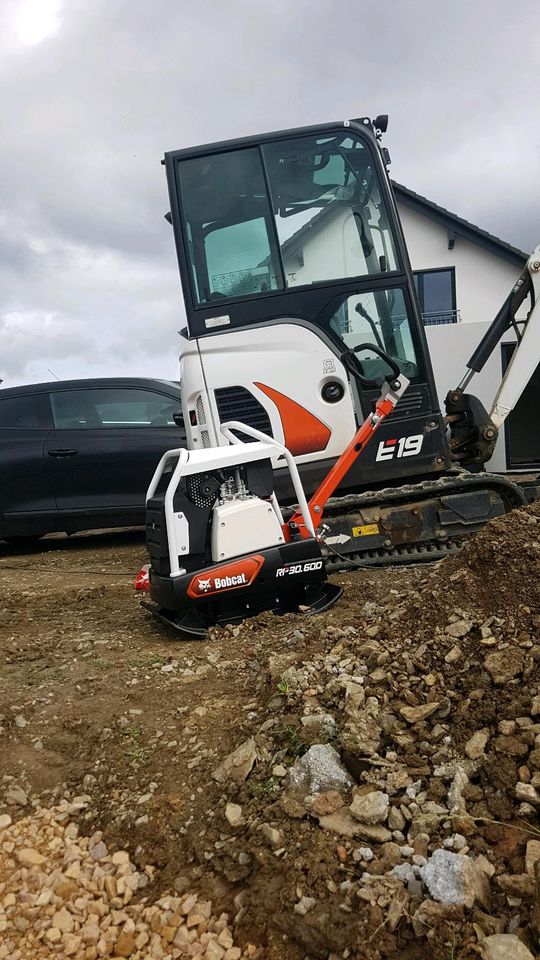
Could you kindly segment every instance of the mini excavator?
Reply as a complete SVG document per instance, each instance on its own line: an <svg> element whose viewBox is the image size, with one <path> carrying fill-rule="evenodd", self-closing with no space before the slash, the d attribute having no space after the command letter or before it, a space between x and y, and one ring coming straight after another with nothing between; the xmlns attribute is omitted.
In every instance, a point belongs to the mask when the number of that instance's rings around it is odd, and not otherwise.
<svg viewBox="0 0 540 960"><path fill-rule="evenodd" d="M262 610L322 611L335 602L341 591L327 579L329 572L351 567L436 560L459 548L463 539L491 519L540 496L540 482L517 483L483 469L493 452L498 432L528 383L540 359L540 246L536 250L471 358L461 383L447 395L445 416L441 413L410 263L388 173L389 154L381 142L388 118L380 116L289 130L166 153L164 160L172 209L167 216L173 227L187 318L180 359L182 411L188 446L169 451L159 463L147 494L147 545L150 556L149 609L186 634L204 636L210 625L237 622ZM481 370L505 331L514 328L518 343L489 413L467 389L473 376Z"/></svg>

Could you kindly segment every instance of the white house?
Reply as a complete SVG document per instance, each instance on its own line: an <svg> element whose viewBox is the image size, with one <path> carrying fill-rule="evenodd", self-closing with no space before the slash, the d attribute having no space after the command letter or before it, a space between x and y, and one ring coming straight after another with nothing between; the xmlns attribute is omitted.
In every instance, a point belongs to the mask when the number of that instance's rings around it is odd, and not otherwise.
<svg viewBox="0 0 540 960"><path fill-rule="evenodd" d="M491 321L505 299L522 270L528 255L505 242L401 185L394 182L394 191L413 269L422 279L419 291L421 304L429 325L431 311L438 308L457 311L456 321L465 323ZM425 302L423 295L424 286L426 291Z"/></svg>
<svg viewBox="0 0 540 960"><path fill-rule="evenodd" d="M395 194L412 265L416 275L418 291L426 326L426 331L441 405L447 392L458 384L465 370L465 364L522 271L528 254L516 248L399 184L394 183ZM535 413L540 403L540 367L507 422L488 468L495 471L534 470L540 468L540 431ZM470 391L480 398L488 410L512 352L516 337L511 331L504 336L483 370L472 381Z"/></svg>

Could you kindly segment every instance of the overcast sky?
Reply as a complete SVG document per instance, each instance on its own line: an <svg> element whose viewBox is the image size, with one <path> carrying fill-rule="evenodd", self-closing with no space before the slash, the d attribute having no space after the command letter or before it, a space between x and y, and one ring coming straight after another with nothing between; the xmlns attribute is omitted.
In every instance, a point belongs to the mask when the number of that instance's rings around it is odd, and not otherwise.
<svg viewBox="0 0 540 960"><path fill-rule="evenodd" d="M0 374L6 386L56 377L138 375L175 378L183 308L171 228L162 217L169 207L161 158L165 150L262 131L387 112L391 118L385 141L391 152L393 178L525 250L540 241L540 130L538 100L540 20L534 0L511 4L504 0L454 0L450 5L430 0L391 0L381 5L365 0L63 0L2 0L0 11Z"/></svg>

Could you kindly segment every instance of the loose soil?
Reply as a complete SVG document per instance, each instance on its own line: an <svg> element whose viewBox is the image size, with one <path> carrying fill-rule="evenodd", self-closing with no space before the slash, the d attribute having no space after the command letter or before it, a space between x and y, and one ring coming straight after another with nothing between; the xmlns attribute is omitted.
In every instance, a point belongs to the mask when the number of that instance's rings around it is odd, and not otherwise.
<svg viewBox="0 0 540 960"><path fill-rule="evenodd" d="M0 807L14 818L27 815L32 806L4 800L16 783L30 802L49 805L85 793L92 800L78 823L83 835L101 830L110 849L128 849L135 864L156 866L151 896L190 887L236 918L235 938L259 946L256 955L274 960L325 957L473 960L484 934L513 930L534 950L530 897L510 896L496 885L497 876L523 874L525 846L537 829L533 807L515 795L517 781L533 782L540 766L539 718L530 715L533 698L540 693L540 508L532 506L491 523L456 556L433 565L348 572L331 578L345 589L335 608L315 617L262 615L235 628L214 631L205 642L180 640L150 617L133 588L134 576L146 558L140 532L45 540L35 552L22 554L0 543ZM480 728L490 730L485 754L467 770L466 816L426 820L421 803L414 806L401 843L428 834L430 853L456 832L465 836L472 855L484 854L495 868L490 909L451 907L420 940L410 920L421 901L410 898L401 918L389 925L381 898L370 903L356 895L363 873L380 876L392 869L395 844L371 844L376 858L367 866L352 855L362 845L320 827L315 816L288 799L280 767L288 768L318 738L300 719L319 712L334 716L335 728L323 738L335 746L360 788L388 789L388 772L398 770L428 801L444 805L449 783L437 768L466 761L465 744ZM356 676L376 705L381 744L369 754L355 742L342 681ZM211 774L228 754L253 737L258 762L243 782L216 783ZM438 703L430 718L409 725L402 708ZM228 801L242 806L243 824L232 829L223 814ZM499 653L507 677L499 683L485 661ZM259 827L268 822L282 835L279 849L273 848ZM295 912L294 905L306 895L317 903L306 915ZM463 621L466 629L460 637L446 631Z"/></svg>

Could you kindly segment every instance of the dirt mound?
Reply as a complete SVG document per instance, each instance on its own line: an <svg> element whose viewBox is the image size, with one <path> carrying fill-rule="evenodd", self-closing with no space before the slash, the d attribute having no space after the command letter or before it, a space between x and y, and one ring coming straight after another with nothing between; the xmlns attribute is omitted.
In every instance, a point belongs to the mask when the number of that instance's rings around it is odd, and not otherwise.
<svg viewBox="0 0 540 960"><path fill-rule="evenodd" d="M438 565L436 576L438 583L447 596L458 602L466 602L489 615L499 613L506 617L515 614L519 620L521 606L525 607L524 615L540 611L540 503L535 503L526 508L515 510L491 522L467 542L458 554Z"/></svg>

